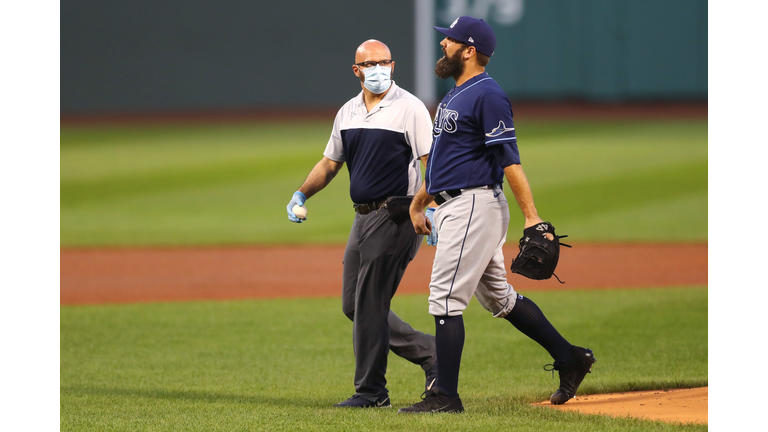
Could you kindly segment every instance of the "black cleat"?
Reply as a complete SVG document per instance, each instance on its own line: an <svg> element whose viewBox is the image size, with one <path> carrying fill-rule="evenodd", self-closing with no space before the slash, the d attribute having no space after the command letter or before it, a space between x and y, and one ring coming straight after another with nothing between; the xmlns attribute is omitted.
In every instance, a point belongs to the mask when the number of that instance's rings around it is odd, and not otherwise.
<svg viewBox="0 0 768 432"><path fill-rule="evenodd" d="M550 403L556 405L563 404L575 396L577 390L587 373L591 373L592 366L596 361L591 349L573 346L572 351L572 358L566 363L561 363L555 362L554 364L546 365L544 370L551 371L557 370L560 378L560 386L556 392L550 396ZM549 365L552 369L546 369Z"/></svg>
<svg viewBox="0 0 768 432"><path fill-rule="evenodd" d="M344 401L333 405L333 407L350 408L385 408L392 407L388 396L384 396L382 399L375 401L370 401L361 396L356 394Z"/></svg>
<svg viewBox="0 0 768 432"><path fill-rule="evenodd" d="M399 409L397 413L412 413L416 414L421 413L459 413L465 410L459 397L452 398L448 397L444 391L438 387L434 387L422 395L423 400L409 407Z"/></svg>
<svg viewBox="0 0 768 432"><path fill-rule="evenodd" d="M429 392L437 381L438 365L436 361L430 369L425 371L426 380L425 387L425 392Z"/></svg>

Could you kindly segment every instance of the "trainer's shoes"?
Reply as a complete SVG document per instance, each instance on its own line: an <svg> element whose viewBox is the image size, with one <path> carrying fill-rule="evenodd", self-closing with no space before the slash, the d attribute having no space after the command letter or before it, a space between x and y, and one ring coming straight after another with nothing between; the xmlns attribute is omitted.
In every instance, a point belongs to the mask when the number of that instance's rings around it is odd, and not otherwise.
<svg viewBox="0 0 768 432"><path fill-rule="evenodd" d="M572 359L565 363L554 362L554 364L544 366L545 370L550 371L557 370L560 378L560 387L550 398L551 404L557 405L563 404L575 396L577 390L587 373L591 373L592 366L596 361L592 350L576 346L572 346ZM551 369L545 369L551 365Z"/></svg>
<svg viewBox="0 0 768 432"><path fill-rule="evenodd" d="M390 399L389 399L388 395L383 397L376 401L371 401L356 394L344 401L333 405L334 407L351 408L386 408L391 407Z"/></svg>
<svg viewBox="0 0 768 432"><path fill-rule="evenodd" d="M423 400L409 407L399 409L397 413L459 413L465 410L459 397L452 398L448 397L444 391L438 387L434 387L422 395Z"/></svg>
<svg viewBox="0 0 768 432"><path fill-rule="evenodd" d="M425 371L426 380L425 387L425 392L430 391L437 381L438 367L437 360L430 369Z"/></svg>

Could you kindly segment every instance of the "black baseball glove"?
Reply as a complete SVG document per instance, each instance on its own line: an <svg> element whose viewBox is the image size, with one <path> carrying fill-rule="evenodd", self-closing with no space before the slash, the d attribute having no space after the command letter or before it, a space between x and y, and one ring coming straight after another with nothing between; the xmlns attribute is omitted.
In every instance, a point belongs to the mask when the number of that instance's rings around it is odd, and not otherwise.
<svg viewBox="0 0 768 432"><path fill-rule="evenodd" d="M529 278L536 280L542 280L551 278L558 263L561 245L565 247L570 247L572 246L559 242L560 238L564 238L568 235L560 236L556 235L553 225L549 222L542 222L523 230L524 234L519 243L520 252L512 262L511 269L513 273L517 273ZM555 238L551 241L544 236L548 233L552 234ZM563 283L559 278L555 275L559 282Z"/></svg>

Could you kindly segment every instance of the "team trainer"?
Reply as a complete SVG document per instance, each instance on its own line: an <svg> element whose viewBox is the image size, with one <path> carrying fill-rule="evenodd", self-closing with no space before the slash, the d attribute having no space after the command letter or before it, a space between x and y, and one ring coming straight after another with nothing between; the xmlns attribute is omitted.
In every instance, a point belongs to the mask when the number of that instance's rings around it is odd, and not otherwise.
<svg viewBox="0 0 768 432"><path fill-rule="evenodd" d="M380 41L369 40L358 46L352 71L361 83L362 91L338 111L323 157L315 166L287 206L289 221L303 222L292 210L295 205L304 206L305 201L327 186L346 162L350 178L350 195L354 205L355 214L343 261L342 310L353 323L353 342L356 361L354 381L356 392L352 397L333 406L354 408L391 407L385 378L388 350L420 366L425 370L428 388L435 380L437 371L434 336L417 331L390 310L391 300L409 263L415 257L424 236L417 235L409 218L410 201L422 183L419 161L425 163L432 140L430 115L423 103L411 94L398 86L391 79L395 64L388 47Z"/></svg>

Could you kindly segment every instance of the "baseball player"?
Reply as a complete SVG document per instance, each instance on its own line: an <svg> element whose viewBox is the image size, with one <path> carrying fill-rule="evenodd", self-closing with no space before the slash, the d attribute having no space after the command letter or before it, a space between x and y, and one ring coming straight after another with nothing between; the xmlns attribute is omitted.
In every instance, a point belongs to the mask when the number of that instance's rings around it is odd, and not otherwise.
<svg viewBox="0 0 768 432"><path fill-rule="evenodd" d="M531 300L516 293L507 281L502 247L505 241L510 215L502 183L505 176L525 219L525 228L544 222L537 214L528 182L520 163L510 101L500 87L484 70L496 47L496 38L490 26L482 20L463 15L447 28L434 28L446 36L440 43L445 56L437 62L435 71L439 78L453 78L457 84L441 101L434 119L433 132L434 140L429 154L425 182L413 200L410 212L416 232L436 237L437 241L430 285L429 312L435 317L437 354L439 366L437 383L426 392L422 401L397 412L404 413L441 412L462 412L464 408L458 393L458 379L465 334L462 314L474 293L482 306L495 316L509 321L520 331L544 347L554 359L553 367L560 372L560 388L550 397L553 404L563 403L573 397L579 385L595 360L591 350L572 345L560 335ZM425 214L424 208L433 201L440 205L433 214Z"/></svg>
<svg viewBox="0 0 768 432"><path fill-rule="evenodd" d="M323 157L315 166L287 206L289 221L303 222L292 210L296 204L303 208L306 201L330 183L346 162L350 178L350 194L355 210L354 219L343 259L342 310L353 323L353 342L356 361L354 381L356 392L351 398L334 405L339 408L391 407L385 377L389 350L411 362L420 365L425 372L428 386L435 382L437 370L434 336L417 331L390 310L391 300L408 265L419 249L423 236L417 235L409 218L410 201L421 185L420 161L425 164L432 139L430 114L422 102L390 80L395 63L387 46L380 41L369 40L358 46L352 71L361 82L362 91L338 111Z"/></svg>

